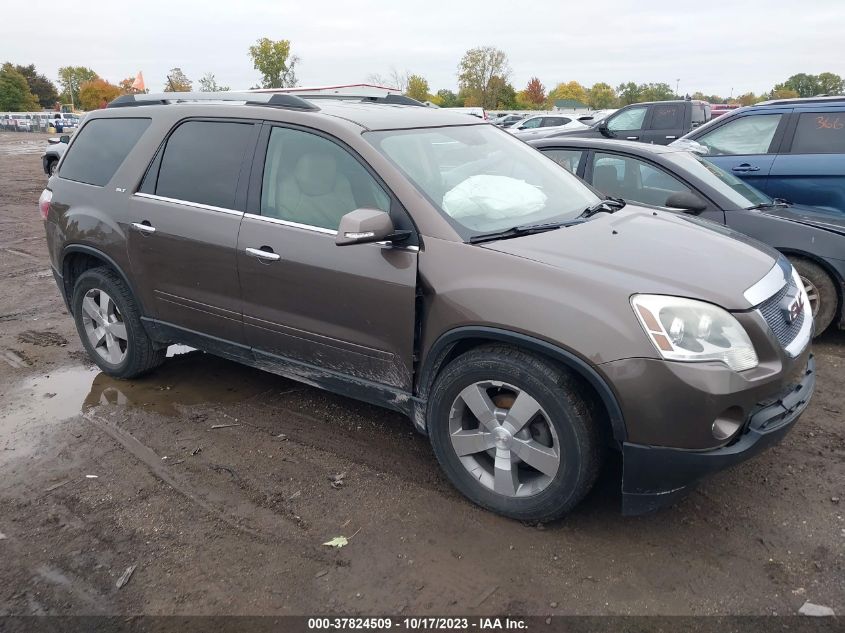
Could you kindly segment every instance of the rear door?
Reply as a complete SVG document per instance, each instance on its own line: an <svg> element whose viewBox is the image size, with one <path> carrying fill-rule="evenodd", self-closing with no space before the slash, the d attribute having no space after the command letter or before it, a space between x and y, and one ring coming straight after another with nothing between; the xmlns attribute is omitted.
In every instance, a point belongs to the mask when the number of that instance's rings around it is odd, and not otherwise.
<svg viewBox="0 0 845 633"><path fill-rule="evenodd" d="M244 344L241 303L235 250L246 197L247 175L260 124L248 121L191 119L177 125L152 163L139 190L129 200L130 229L128 233L129 252L134 276L142 289L144 303L158 321L232 343Z"/></svg>
<svg viewBox="0 0 845 633"><path fill-rule="evenodd" d="M700 136L691 136L694 140L708 148L709 152L706 158L723 169L745 180L757 188L769 193L767 186L768 178L791 112L791 108L783 107L750 112L731 117L720 125L709 129Z"/></svg>
<svg viewBox="0 0 845 633"><path fill-rule="evenodd" d="M774 159L769 180L769 191L772 196L784 198L792 202L845 212L845 109L837 111L821 108L814 111L803 111L793 113L780 153Z"/></svg>
<svg viewBox="0 0 845 633"><path fill-rule="evenodd" d="M686 111L685 104L679 103L659 103L650 105L646 126L639 140L650 143L666 145L684 134L684 119Z"/></svg>
<svg viewBox="0 0 845 633"><path fill-rule="evenodd" d="M315 380L387 386L405 391L412 389L413 348L415 324L417 268L416 236L405 248L384 244L335 245L336 233L341 216L358 208L375 208L390 212L397 228L414 229L398 201L356 153L334 138L309 130L267 123L264 128L253 167L248 206L238 240L238 262L243 300L245 334L258 361L273 367L281 373L314 374Z"/></svg>

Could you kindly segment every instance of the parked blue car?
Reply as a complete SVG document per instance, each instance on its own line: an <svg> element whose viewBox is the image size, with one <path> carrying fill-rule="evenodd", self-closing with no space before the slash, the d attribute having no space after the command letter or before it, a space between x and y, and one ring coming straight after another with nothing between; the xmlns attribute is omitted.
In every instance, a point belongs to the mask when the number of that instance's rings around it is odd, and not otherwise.
<svg viewBox="0 0 845 633"><path fill-rule="evenodd" d="M692 131L674 143L701 154L724 170L745 180L773 198L781 198L791 202L845 213L845 96L769 101L729 112Z"/></svg>

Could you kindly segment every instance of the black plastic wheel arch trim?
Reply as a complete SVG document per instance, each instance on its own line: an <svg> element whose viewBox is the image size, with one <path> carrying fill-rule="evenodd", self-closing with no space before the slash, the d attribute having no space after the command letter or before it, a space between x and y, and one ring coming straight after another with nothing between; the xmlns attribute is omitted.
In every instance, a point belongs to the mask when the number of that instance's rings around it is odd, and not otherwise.
<svg viewBox="0 0 845 633"><path fill-rule="evenodd" d="M451 330L441 335L430 348L420 371L416 394L420 403L426 401L430 388L441 368L448 351L460 341L468 339L479 339L494 342L509 343L524 349L536 351L558 362L571 369L584 379L595 389L607 411L613 432L614 440L621 442L627 441L627 433L623 414L615 394L608 383L590 363L569 351L543 340L521 333L485 326L463 326ZM424 430L420 425L420 416L416 415L413 419L419 430Z"/></svg>

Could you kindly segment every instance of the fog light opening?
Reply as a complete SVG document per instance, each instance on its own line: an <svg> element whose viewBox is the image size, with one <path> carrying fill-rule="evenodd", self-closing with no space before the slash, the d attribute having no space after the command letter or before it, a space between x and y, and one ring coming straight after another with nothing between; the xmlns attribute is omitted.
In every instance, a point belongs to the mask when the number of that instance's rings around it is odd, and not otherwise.
<svg viewBox="0 0 845 633"><path fill-rule="evenodd" d="M738 407L732 407L727 409L713 422L712 429L712 433L715 439L722 441L728 440L736 434L741 429L744 419L743 410Z"/></svg>

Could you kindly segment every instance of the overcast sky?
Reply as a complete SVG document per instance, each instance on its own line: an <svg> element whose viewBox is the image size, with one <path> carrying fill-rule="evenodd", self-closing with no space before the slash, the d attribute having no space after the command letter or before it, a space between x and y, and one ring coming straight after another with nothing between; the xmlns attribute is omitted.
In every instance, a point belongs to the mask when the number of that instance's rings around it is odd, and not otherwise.
<svg viewBox="0 0 845 633"><path fill-rule="evenodd" d="M72 3L37 0L17 5L16 18L0 20L0 56L17 64L35 63L39 71L55 80L60 65L84 65L115 83L142 70L149 90L161 91L168 69L179 65L192 81L209 71L232 89L248 88L260 80L246 53L257 38L289 39L301 62L298 73L301 86L362 82L371 73L389 74L391 67L424 75L432 90L456 87L456 68L463 51L479 45L496 45L509 55L512 84L520 90L534 74L549 88L562 81L576 80L588 86L601 80L616 86L623 81L680 83L680 91L723 95L765 91L796 72L845 74L845 0L705 0L670 2L603 0L571 2L564 0L503 1L379 0L317 0L313 2L274 0L187 1L171 0L84 0Z"/></svg>

